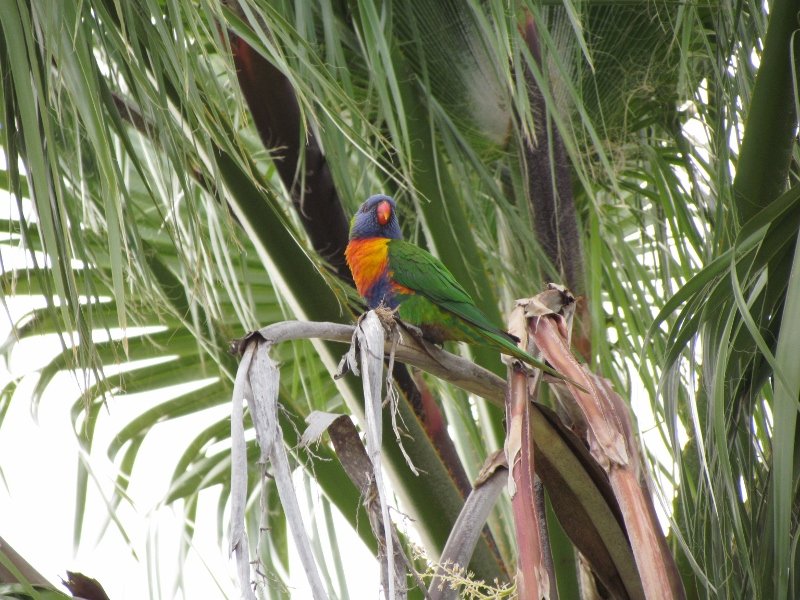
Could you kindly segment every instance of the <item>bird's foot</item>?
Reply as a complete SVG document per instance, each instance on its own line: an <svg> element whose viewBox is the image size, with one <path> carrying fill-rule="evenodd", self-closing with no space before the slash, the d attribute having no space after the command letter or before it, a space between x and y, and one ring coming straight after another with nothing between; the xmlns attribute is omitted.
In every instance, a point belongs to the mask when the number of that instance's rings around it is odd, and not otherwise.
<svg viewBox="0 0 800 600"><path fill-rule="evenodd" d="M374 309L374 312L381 322L384 327L388 332L392 332L396 327L399 320L396 316L398 309L389 307L384 304L380 304L377 308Z"/></svg>
<svg viewBox="0 0 800 600"><path fill-rule="evenodd" d="M424 331L420 328L412 324L406 322L398 318L395 318L395 322L400 328L411 336L417 344L431 359L440 364L441 364L431 347L432 346L438 351L442 351L442 346L433 342L427 338Z"/></svg>
<svg viewBox="0 0 800 600"><path fill-rule="evenodd" d="M370 311L367 311L359 316L357 320L355 329L352 336L350 347L346 353L342 356L336 371L334 374L334 379L340 379L350 372L360 377L358 362L359 342L358 332L361 328L362 322ZM396 328L393 317L393 311L382 306L374 310L375 313L385 330L392 336Z"/></svg>
<svg viewBox="0 0 800 600"><path fill-rule="evenodd" d="M420 346L424 345L425 340L423 332L420 328L412 324L406 322L396 317L395 321L398 327L409 334Z"/></svg>

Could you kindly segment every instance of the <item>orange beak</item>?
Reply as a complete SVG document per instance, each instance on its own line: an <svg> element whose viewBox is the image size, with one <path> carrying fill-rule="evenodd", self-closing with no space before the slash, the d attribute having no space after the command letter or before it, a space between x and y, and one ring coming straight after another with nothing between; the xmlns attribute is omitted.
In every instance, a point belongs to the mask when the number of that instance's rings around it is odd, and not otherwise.
<svg viewBox="0 0 800 600"><path fill-rule="evenodd" d="M377 209L377 216L378 222L381 226L385 226L389 221L391 217L391 206L389 202L384 200L378 204Z"/></svg>

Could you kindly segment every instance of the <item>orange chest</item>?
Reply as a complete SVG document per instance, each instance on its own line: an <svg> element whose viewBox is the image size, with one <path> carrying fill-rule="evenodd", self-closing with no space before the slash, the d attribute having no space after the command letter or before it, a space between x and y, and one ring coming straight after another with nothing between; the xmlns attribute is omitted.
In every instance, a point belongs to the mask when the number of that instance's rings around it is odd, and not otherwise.
<svg viewBox="0 0 800 600"><path fill-rule="evenodd" d="M368 292L379 280L388 275L388 238L368 238L363 239L350 241L345 252L346 260L355 281L359 294L366 296Z"/></svg>

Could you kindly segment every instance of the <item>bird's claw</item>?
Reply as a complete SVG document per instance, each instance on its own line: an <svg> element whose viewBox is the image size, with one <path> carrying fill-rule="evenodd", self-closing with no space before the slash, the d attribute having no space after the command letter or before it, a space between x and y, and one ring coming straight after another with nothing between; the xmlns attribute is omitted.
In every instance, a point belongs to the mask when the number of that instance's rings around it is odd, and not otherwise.
<svg viewBox="0 0 800 600"><path fill-rule="evenodd" d="M383 304L381 304L373 311L379 319L386 330L390 332L395 329L398 320L396 316L398 308L391 308Z"/></svg>
<svg viewBox="0 0 800 600"><path fill-rule="evenodd" d="M441 347L425 338L423 330L415 325L408 323L396 317L395 322L400 328L410 334L417 344L427 355L430 358L439 364L442 364L440 360L431 351L430 345L433 345L437 350L442 351Z"/></svg>

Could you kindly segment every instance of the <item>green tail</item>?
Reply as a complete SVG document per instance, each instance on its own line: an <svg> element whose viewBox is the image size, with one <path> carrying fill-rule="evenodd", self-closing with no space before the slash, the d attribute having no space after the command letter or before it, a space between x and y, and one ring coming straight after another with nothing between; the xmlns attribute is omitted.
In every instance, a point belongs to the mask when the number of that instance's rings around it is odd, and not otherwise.
<svg viewBox="0 0 800 600"><path fill-rule="evenodd" d="M520 360L535 368L537 368L559 379L572 382L572 380L559 373L542 361L534 357L520 348L508 337L492 332L477 330L478 333L494 347L499 346L502 352Z"/></svg>

